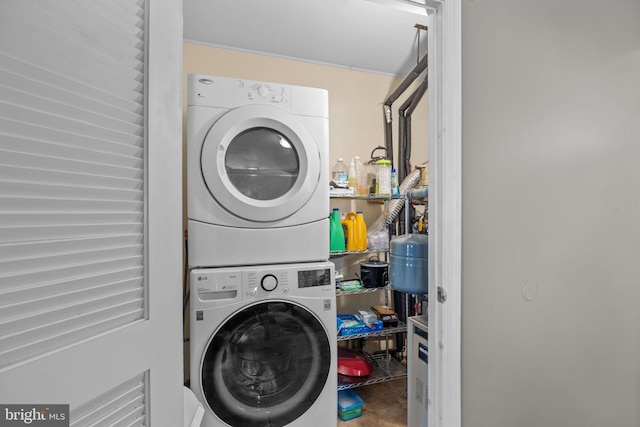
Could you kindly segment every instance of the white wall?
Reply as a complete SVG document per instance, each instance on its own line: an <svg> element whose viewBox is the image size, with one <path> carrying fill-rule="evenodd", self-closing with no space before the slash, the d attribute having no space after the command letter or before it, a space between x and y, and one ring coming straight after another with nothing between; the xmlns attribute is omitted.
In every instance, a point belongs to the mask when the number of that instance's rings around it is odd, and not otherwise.
<svg viewBox="0 0 640 427"><path fill-rule="evenodd" d="M463 83L463 188L462 388L463 426L468 427L640 427L640 151L640 0L585 1L463 0ZM525 300L522 290L529 283L533 301Z"/></svg>

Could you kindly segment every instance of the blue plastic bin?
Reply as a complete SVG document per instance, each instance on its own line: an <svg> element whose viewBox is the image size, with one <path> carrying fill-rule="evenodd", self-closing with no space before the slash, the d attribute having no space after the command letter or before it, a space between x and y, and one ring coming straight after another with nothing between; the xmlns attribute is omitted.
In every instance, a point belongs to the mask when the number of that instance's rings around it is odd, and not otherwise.
<svg viewBox="0 0 640 427"><path fill-rule="evenodd" d="M341 420L345 421L356 418L362 415L363 400L351 389L347 389L338 391L338 415Z"/></svg>

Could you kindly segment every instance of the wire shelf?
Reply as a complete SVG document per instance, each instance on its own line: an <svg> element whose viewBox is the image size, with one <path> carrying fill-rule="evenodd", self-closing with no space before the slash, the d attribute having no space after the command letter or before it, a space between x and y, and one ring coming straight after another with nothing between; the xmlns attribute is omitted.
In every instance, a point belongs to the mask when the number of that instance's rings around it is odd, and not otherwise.
<svg viewBox="0 0 640 427"><path fill-rule="evenodd" d="M344 251L330 251L329 256L330 254L330 258L340 257L348 255L358 255L367 254L382 253L386 253L390 251L387 249L378 250L372 249L368 249L366 250L362 250L358 251L354 250Z"/></svg>
<svg viewBox="0 0 640 427"><path fill-rule="evenodd" d="M338 382L337 390L344 390L359 387L406 377L406 368L392 356L386 355L379 355L371 357L374 362L374 370L366 381L355 383L348 383Z"/></svg>
<svg viewBox="0 0 640 427"><path fill-rule="evenodd" d="M358 334L342 336L338 335L337 337L337 341L344 341L361 338L381 337L392 334L397 333L405 332L407 329L404 323L399 321L398 326L394 327L385 328L379 331L370 332Z"/></svg>
<svg viewBox="0 0 640 427"><path fill-rule="evenodd" d="M400 195L392 195L394 196L386 195L380 195L372 194L364 195L344 194L330 193L330 198L341 199L363 200L380 201L385 201L395 199L400 199L404 197Z"/></svg>
<svg viewBox="0 0 640 427"><path fill-rule="evenodd" d="M363 288L356 290L351 290L345 291L337 289L336 292L336 296L351 295L361 294L368 293L372 293L377 292L383 290L385 291L389 289L386 287L378 287L376 288Z"/></svg>

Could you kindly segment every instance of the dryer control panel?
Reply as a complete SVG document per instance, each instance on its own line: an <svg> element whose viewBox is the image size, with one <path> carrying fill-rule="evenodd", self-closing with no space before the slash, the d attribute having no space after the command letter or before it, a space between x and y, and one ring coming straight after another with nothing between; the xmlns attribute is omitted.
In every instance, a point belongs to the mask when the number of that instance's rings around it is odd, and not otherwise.
<svg viewBox="0 0 640 427"><path fill-rule="evenodd" d="M288 85L255 81L237 79L235 82L235 92L234 92L236 103L240 105L251 104L267 104L276 105L288 111L290 110L290 88Z"/></svg>
<svg viewBox="0 0 640 427"><path fill-rule="evenodd" d="M200 74L191 74L188 76L189 82L189 89L187 100L187 106L205 106L221 108L232 108L245 105L260 104L275 105L291 113L291 85L230 78L226 77L212 76Z"/></svg>

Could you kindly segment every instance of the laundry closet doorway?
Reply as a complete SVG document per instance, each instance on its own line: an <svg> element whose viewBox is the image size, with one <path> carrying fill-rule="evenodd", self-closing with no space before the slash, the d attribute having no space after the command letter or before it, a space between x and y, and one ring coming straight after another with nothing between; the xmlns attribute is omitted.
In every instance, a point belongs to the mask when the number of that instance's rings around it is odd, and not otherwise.
<svg viewBox="0 0 640 427"><path fill-rule="evenodd" d="M422 139L415 139L412 144L428 151L430 186L429 192L430 262L430 340L431 347L429 395L431 403L430 426L460 426L460 252L461 230L460 205L461 167L460 163L461 127L461 45L461 0L426 1L362 0L358 4L372 3L385 6L389 12L398 9L419 7L428 12L429 89L427 93L428 112L413 114L414 124L423 116L428 122L428 134ZM253 15L245 17L247 21L257 14L264 22L234 37L231 30L208 44L196 41L199 34L190 33L189 13L185 11L185 72L197 72L268 81L277 81L312 86L318 73L339 75L340 69L317 69L323 65L332 65L328 59L306 59L308 66L303 61L306 54L334 50L338 56L346 51L347 38L336 41L330 37L341 30L339 9L334 10L333 18L325 21L315 8L319 3L307 4L307 15L312 14L316 22L302 30L285 34L283 28L291 22L304 22L303 13L295 14L295 2L280 1L268 3L256 2ZM334 105L330 110L330 156L334 162L336 156L350 156L357 150L353 142L360 137L362 146L371 148L383 140L370 136L369 129L360 129L360 134L348 139L335 138L336 127L359 123L360 111L346 111ZM329 90L330 103L341 97L364 98L368 95L355 86L337 85ZM232 3L219 2L216 9L200 14L201 18L216 14L233 23ZM376 122L370 127L374 129L383 125L381 107L385 94L377 98L369 114ZM352 20L352 32L371 37L380 30L371 23L358 25ZM278 20L278 25L266 25L270 20L270 11L263 8L284 5L291 6L279 14L289 18ZM298 42L299 54L282 52L268 53L269 49L291 45L292 40ZM261 47L233 46L251 35ZM311 36L319 34L326 45L314 45ZM252 59L261 55L272 55L257 66ZM374 56L382 57L384 52L392 52L392 48L380 48ZM417 61L414 51L409 71ZM333 25L331 31L323 31L328 22ZM443 302L437 302L438 287ZM198 25L198 31L205 31L202 25ZM406 74L398 74L400 81ZM184 8L194 7L192 2ZM299 71L292 75L292 69Z"/></svg>

